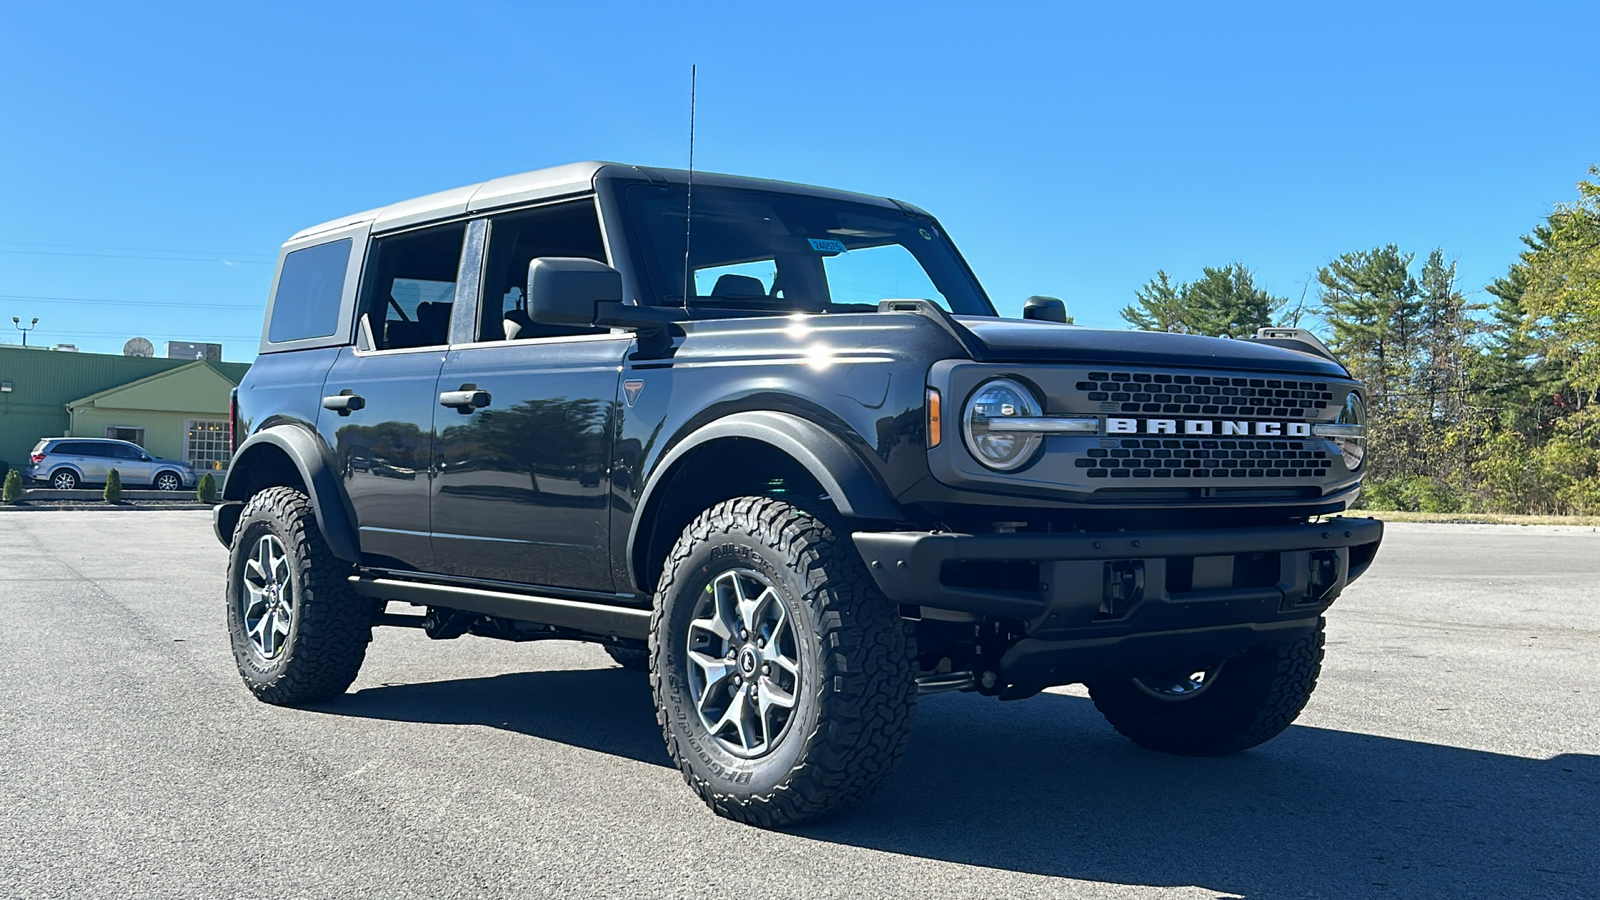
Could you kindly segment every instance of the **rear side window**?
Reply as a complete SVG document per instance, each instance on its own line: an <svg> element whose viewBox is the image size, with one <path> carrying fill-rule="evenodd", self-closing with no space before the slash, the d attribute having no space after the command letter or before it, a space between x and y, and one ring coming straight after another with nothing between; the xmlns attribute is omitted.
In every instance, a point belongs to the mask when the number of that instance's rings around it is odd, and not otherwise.
<svg viewBox="0 0 1600 900"><path fill-rule="evenodd" d="M332 336L338 328L339 307L352 245L350 238L293 251L285 258L273 303L272 316L268 329L268 340L273 343Z"/></svg>
<svg viewBox="0 0 1600 900"><path fill-rule="evenodd" d="M360 309L368 317L377 349L403 349L447 344L456 283L466 230L466 223L457 223L375 239L369 252Z"/></svg>

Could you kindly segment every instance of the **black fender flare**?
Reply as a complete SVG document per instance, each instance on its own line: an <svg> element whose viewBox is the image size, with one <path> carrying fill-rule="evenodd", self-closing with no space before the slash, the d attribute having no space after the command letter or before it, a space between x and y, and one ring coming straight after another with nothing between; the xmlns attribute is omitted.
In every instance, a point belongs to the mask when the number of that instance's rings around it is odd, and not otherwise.
<svg viewBox="0 0 1600 900"><path fill-rule="evenodd" d="M635 508L637 512L630 525L627 546L630 575L637 579L634 563L642 523L649 521L658 489L673 476L677 463L698 447L724 438L740 438L762 442L784 453L801 465L821 486L839 514L845 518L897 522L905 516L857 452L842 437L812 421L790 413L767 410L753 410L729 414L696 429L672 446L657 462Z"/></svg>
<svg viewBox="0 0 1600 900"><path fill-rule="evenodd" d="M267 444L282 452L296 468L309 495L318 526L333 555L343 561L359 563L359 545L353 515L335 467L324 452L322 438L303 427L285 424L262 429L245 440L233 456L221 499L225 502L214 517L219 537L226 544L231 541L232 525L237 522L239 503L248 499L249 478L236 476L248 466L253 453ZM224 522L221 510L231 503L235 511L230 522Z"/></svg>

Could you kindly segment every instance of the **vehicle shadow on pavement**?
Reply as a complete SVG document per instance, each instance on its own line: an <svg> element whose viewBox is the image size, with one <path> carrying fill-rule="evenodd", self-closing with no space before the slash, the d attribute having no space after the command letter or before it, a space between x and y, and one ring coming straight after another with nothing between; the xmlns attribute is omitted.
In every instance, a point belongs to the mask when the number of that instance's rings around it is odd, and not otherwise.
<svg viewBox="0 0 1600 900"><path fill-rule="evenodd" d="M1012 705L965 694L923 698L907 758L875 797L856 811L791 832L815 840L996 869L1127 885L1192 886L1247 897L1600 897L1600 755L1572 754L1541 760L1299 725L1263 747L1227 758L1185 759L1143 751L1114 733L1086 699L1047 694ZM320 708L330 714L443 724L480 724L668 767L644 676L620 669L527 672L476 679L368 688Z"/></svg>
<svg viewBox="0 0 1600 900"><path fill-rule="evenodd" d="M1265 746L1230 757L1202 759L1172 757L1140 749L1113 732L1087 699L1047 694L1023 703L1004 704L969 695L925 697L907 758L877 797L853 815L798 831L812 838L979 866L1129 885L1194 886L1247 897L1600 897L1600 756L1574 754L1539 760L1298 725Z"/></svg>
<svg viewBox="0 0 1600 900"><path fill-rule="evenodd" d="M433 724L486 725L656 765L671 766L656 721L646 674L618 668L553 670L512 673L480 678L389 685L367 688L315 707L316 711L347 716Z"/></svg>

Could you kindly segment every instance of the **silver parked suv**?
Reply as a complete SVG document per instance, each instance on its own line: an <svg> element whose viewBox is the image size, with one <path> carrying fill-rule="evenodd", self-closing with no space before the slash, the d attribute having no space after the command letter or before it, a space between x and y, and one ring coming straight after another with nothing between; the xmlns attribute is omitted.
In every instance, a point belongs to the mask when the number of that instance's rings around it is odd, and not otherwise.
<svg viewBox="0 0 1600 900"><path fill-rule="evenodd" d="M155 457L131 442L101 438L61 438L43 438L31 452L29 465L24 474L28 480L47 483L56 489L72 489L87 483L105 483L111 469L117 469L123 484L130 486L147 485L160 490L171 491L195 487L197 478L194 469L188 463Z"/></svg>

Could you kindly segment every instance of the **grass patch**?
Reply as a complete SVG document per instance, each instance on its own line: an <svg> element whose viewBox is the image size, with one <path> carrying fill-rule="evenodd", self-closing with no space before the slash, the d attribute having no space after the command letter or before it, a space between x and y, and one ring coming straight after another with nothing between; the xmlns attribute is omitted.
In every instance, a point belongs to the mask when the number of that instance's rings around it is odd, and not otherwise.
<svg viewBox="0 0 1600 900"><path fill-rule="evenodd" d="M1519 515L1486 513L1440 513L1363 509L1350 511L1345 515L1376 518L1384 521L1401 522L1460 524L1536 525L1560 525L1586 527L1600 526L1600 516Z"/></svg>

